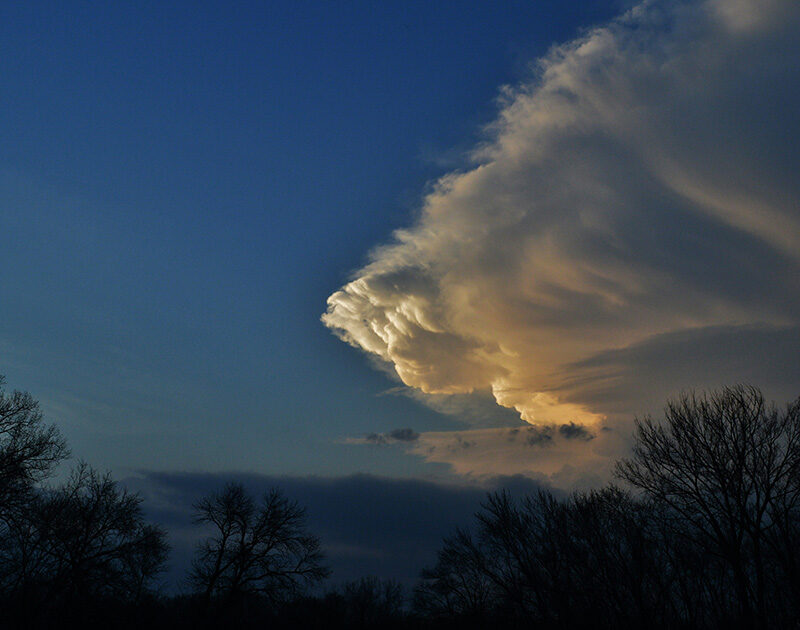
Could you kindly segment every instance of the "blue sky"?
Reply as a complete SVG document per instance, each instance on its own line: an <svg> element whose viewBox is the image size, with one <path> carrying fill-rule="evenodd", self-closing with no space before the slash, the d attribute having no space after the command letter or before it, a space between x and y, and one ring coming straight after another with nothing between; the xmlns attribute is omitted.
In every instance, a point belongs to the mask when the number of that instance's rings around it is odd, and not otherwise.
<svg viewBox="0 0 800 630"><path fill-rule="evenodd" d="M531 3L238 3L13 3L4 5L0 19L4 88L0 164L1 260L0 348L9 385L32 391L65 433L75 455L111 469L244 469L264 472L337 474L365 470L395 474L419 474L415 459L335 443L343 437L410 425L417 430L457 427L458 423L402 396L378 396L394 384L330 335L318 321L328 295L364 262L367 250L413 219L427 182L456 165L493 116L499 86L527 76L529 63L553 44L618 11L617 3Z"/></svg>

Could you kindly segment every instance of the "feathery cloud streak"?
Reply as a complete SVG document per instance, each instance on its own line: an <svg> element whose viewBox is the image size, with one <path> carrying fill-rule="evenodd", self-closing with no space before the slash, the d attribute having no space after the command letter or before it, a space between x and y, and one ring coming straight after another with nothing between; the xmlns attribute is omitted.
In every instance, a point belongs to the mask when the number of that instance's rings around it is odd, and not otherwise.
<svg viewBox="0 0 800 630"><path fill-rule="evenodd" d="M800 45L796 36L800 18L797 0L673 2L655 0L642 3L616 20L554 50L538 63L535 79L503 93L500 113L490 128L490 139L474 152L475 168L442 176L425 200L414 226L395 232L393 242L375 250L369 263L329 299L323 322L341 338L392 366L403 383L426 394L459 394L489 390L499 405L516 409L524 420L536 425L595 425L604 416L594 384L610 377L595 358L613 355L617 362L667 335L738 329L795 330L800 321L800 240L798 112L800 108Z"/></svg>

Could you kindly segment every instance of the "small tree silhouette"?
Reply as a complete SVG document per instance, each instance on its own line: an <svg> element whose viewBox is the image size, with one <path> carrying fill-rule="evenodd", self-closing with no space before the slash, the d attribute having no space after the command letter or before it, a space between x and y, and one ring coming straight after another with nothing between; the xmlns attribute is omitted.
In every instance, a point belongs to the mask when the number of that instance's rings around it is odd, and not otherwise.
<svg viewBox="0 0 800 630"><path fill-rule="evenodd" d="M37 503L34 520L39 533L39 548L50 600L62 600L71 608L101 599L136 603L153 589L157 577L162 572L168 553L164 530L143 520L140 497L121 488L108 474L101 475L82 462L64 486L42 494Z"/></svg>
<svg viewBox="0 0 800 630"><path fill-rule="evenodd" d="M217 600L224 606L231 606L250 596L263 596L274 603L301 592L303 587L319 582L330 573L324 565L318 538L308 533L305 527L305 510L275 489L266 494L259 505L239 483L230 483L220 492L200 500L196 505L195 523L211 526L213 533L199 546L190 576L191 584L197 592L202 594L207 604Z"/></svg>

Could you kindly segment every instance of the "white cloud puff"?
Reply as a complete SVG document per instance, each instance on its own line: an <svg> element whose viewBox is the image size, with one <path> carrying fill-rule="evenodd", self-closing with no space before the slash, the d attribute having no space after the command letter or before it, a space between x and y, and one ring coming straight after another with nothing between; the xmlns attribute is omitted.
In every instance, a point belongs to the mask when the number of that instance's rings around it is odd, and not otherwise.
<svg viewBox="0 0 800 630"><path fill-rule="evenodd" d="M424 200L417 222L372 253L371 261L330 298L322 321L342 339L390 364L405 385L436 396L489 390L498 404L516 409L528 423L597 425L607 413L643 411L633 392L621 406L618 392L663 368L663 354L635 350L659 348L658 339L705 339L704 333L770 331L797 349L800 318L800 135L797 113L800 109L800 4L795 0L718 0L674 2L650 0L577 40L553 49L537 66L534 80L505 92L488 141L475 151L475 167L443 176ZM713 364L703 371L703 358L692 352L675 358L662 388L714 382ZM690 384L680 379L689 365L696 380ZM614 390L611 404L602 393Z"/></svg>

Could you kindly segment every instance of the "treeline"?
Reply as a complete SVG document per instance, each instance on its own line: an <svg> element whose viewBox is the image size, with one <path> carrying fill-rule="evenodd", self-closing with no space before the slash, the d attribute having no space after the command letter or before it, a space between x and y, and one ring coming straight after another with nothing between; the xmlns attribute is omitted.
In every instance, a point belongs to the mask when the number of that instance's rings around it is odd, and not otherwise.
<svg viewBox="0 0 800 630"><path fill-rule="evenodd" d="M561 499L545 491L518 500L503 491L490 494L473 520L444 540L434 564L425 570L412 593L394 581L366 578L324 591L322 586L329 575L318 538L306 529L304 509L276 489L257 500L238 484L230 484L195 504L195 523L207 535L198 547L183 596L164 596L160 581L169 553L165 530L145 521L140 498L85 464L79 464L65 483L52 484L55 469L69 454L57 429L45 423L36 401L27 393L0 391L0 626L23 628L93 627L102 628L486 628L796 628L800 623L800 399L781 410L767 404L758 388L736 386L705 395L687 395L668 403L662 421L637 420L632 455L617 464L618 485Z"/></svg>
<svg viewBox="0 0 800 630"><path fill-rule="evenodd" d="M477 627L496 623L505 628L798 628L800 619L800 399L781 411L766 403L759 389L737 385L706 396L687 395L667 405L662 423L648 418L637 422L632 456L617 463L616 474L633 492L613 486L559 500L545 491L517 502L504 493L491 494L478 514L472 531L461 530L445 540L434 567L424 571L414 604L425 617Z"/></svg>

